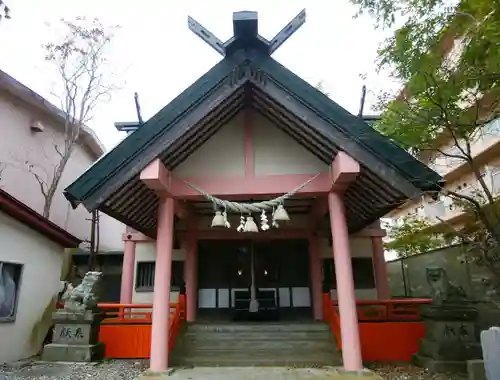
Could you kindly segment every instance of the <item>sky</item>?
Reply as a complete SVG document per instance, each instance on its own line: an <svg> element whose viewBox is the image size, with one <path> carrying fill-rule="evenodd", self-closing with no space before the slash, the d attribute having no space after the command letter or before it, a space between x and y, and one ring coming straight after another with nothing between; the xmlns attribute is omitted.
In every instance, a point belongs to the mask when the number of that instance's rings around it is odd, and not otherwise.
<svg viewBox="0 0 500 380"><path fill-rule="evenodd" d="M384 36L383 32L375 30L369 17L353 18L357 10L346 0L273 1L267 0L237 1L220 1L185 0L181 1L153 0L132 1L128 0L4 0L11 9L12 19L0 22L0 68L36 92L57 104L51 93L56 79L52 68L45 63L42 45L51 39L46 23L57 23L61 18L72 19L78 16L97 17L106 25L120 25L107 56L120 88L112 94L111 100L99 106L88 124L94 129L105 146L109 149L116 145L124 136L115 130L113 122L137 121L133 92L138 92L143 119L147 120L223 58L189 30L186 24L189 14L224 42L232 36L232 12L244 10L257 11L259 15L259 33L269 40L296 15L306 7L307 21L291 38L274 53L274 58L313 85L321 81L324 90L332 99L352 113L358 113L362 86L366 83L368 90L365 113L369 113L378 91L392 85L386 74L377 74L375 68L376 50Z"/></svg>

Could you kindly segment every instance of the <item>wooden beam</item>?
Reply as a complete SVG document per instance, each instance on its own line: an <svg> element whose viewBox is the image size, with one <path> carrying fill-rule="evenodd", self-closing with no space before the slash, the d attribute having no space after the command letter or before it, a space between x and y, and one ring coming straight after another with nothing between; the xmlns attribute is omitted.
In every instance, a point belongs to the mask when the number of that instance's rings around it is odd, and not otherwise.
<svg viewBox="0 0 500 380"><path fill-rule="evenodd" d="M125 241L144 242L148 242L153 241L155 240L142 233L138 232L127 232L122 235L122 240Z"/></svg>
<svg viewBox="0 0 500 380"><path fill-rule="evenodd" d="M221 229L199 230L196 231L196 236L198 239L209 240L234 240L247 239L258 240L281 239L302 238L306 239L312 236L312 232L308 229L289 229L284 228L280 229L273 229L256 233L249 233L239 232L234 229ZM176 231L181 238L185 238L189 232L187 231Z"/></svg>
<svg viewBox="0 0 500 380"><path fill-rule="evenodd" d="M250 178L254 177L255 173L254 162L254 154L253 131L253 111L250 107L243 110L244 114L243 120L244 126L244 143L245 165L245 177Z"/></svg>
<svg viewBox="0 0 500 380"><path fill-rule="evenodd" d="M165 167L159 158L156 158L141 171L140 175L140 179L147 187L156 192L165 195L171 196L171 188L172 178L171 174Z"/></svg>
<svg viewBox="0 0 500 380"><path fill-rule="evenodd" d="M232 198L236 197L243 198L262 196L272 196L284 194L300 186L310 179L314 177L314 174L295 174L291 175L273 175L253 177L249 178L245 177L226 177L218 178L214 177L176 178L172 178L171 189L171 194L178 199L199 199L204 197L185 182L188 182L207 193L217 197ZM319 175L296 194L299 196L315 196L327 193L332 187L331 176L329 172L319 173Z"/></svg>
<svg viewBox="0 0 500 380"><path fill-rule="evenodd" d="M338 152L331 166L332 176L332 184L338 188L345 189L356 179L360 172L360 166L358 162L344 152Z"/></svg>
<svg viewBox="0 0 500 380"><path fill-rule="evenodd" d="M172 188L172 176L171 171L167 170L159 158L154 160L143 169L140 174L140 180L149 188L155 192L160 196L174 197L171 190ZM178 200L175 200L174 209L175 214L181 219L188 219L193 215L193 211L189 205Z"/></svg>

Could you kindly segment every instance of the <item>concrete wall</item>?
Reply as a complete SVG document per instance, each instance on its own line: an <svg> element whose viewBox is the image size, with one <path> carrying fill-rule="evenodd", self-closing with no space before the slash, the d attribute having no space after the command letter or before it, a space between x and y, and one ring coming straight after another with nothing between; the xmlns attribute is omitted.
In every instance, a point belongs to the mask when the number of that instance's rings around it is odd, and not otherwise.
<svg viewBox="0 0 500 380"><path fill-rule="evenodd" d="M0 212L0 240L2 248L0 252L0 262L24 264L21 276L15 320L11 322L0 322L0 363L8 362L28 357L37 353L40 347L33 347L30 342L31 335L35 325L52 299L61 290L60 276L63 254L63 248L49 240L39 233L32 230L19 222Z"/></svg>
<svg viewBox="0 0 500 380"><path fill-rule="evenodd" d="M0 186L19 200L41 214L43 210L44 201L39 184L30 170L37 174L45 182L50 181L53 177L51 173L59 161L59 157L55 149L54 144L62 148L64 141L62 126L54 120L7 94L0 92L0 155ZM90 224L88 212L82 207L73 210L68 201L63 197L62 191L87 169L97 158L95 153L90 152L85 146L77 146L66 167L51 208L50 220L84 241L89 238ZM101 213L100 224L101 234L100 238L101 250L114 250L122 248L121 234L125 228L123 224ZM30 125L36 121L40 122L46 129L42 132L31 132ZM26 160L34 165L31 169L25 164Z"/></svg>
<svg viewBox="0 0 500 380"><path fill-rule="evenodd" d="M314 174L327 169L327 165L321 161L292 138L255 112L252 116L252 136L254 152L253 151L255 175L260 176L278 174ZM186 177L195 176L231 176L236 177L245 175L244 130L244 118L242 112L225 125L185 161L173 170L177 175Z"/></svg>

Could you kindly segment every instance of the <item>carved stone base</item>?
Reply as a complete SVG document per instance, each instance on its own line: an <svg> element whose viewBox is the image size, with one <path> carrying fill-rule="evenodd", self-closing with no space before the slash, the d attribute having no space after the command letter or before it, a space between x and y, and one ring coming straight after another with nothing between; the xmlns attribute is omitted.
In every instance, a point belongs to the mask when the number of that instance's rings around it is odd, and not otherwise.
<svg viewBox="0 0 500 380"><path fill-rule="evenodd" d="M92 345L75 345L51 343L44 347L42 355L42 360L51 362L55 361L70 362L89 362L102 360L104 356L104 344L100 343Z"/></svg>
<svg viewBox="0 0 500 380"><path fill-rule="evenodd" d="M42 355L42 360L47 361L66 361L85 362L102 359L104 354L104 345L98 342L100 325L103 315L89 310L82 313L76 313L64 311L59 311L53 314L53 320L55 323L52 343L45 346Z"/></svg>
<svg viewBox="0 0 500 380"><path fill-rule="evenodd" d="M453 342L439 342L422 339L419 342L419 354L423 356L437 360L465 361L468 360L478 359L482 357L482 349L480 343L476 342L472 342L460 344L457 344Z"/></svg>
<svg viewBox="0 0 500 380"><path fill-rule="evenodd" d="M476 321L478 314L475 309L466 304L464 305L431 305L422 313L426 328L426 334L425 338L419 341L419 352L414 356L415 364L428 368L430 372L457 371L466 372L466 360L478 359L482 357L482 351L476 327Z"/></svg>
<svg viewBox="0 0 500 380"><path fill-rule="evenodd" d="M413 361L417 366L425 368L431 373L437 373L458 372L465 373L467 370L467 366L465 361L450 361L438 360L415 354L413 357Z"/></svg>

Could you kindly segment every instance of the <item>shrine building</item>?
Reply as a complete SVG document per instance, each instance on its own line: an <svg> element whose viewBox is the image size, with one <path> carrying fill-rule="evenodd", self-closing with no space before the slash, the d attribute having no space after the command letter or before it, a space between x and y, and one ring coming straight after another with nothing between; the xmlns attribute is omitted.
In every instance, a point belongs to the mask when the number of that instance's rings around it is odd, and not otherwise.
<svg viewBox="0 0 500 380"><path fill-rule="evenodd" d="M222 60L151 118L141 123L125 123L130 132L126 138L91 167L64 191L74 208L81 204L88 210L99 210L127 225L121 287L121 304L153 302L150 363L152 371L165 371L168 365L169 304L185 283L187 323L204 320L258 319L262 324L269 320L322 320L322 294L325 289L338 304L344 368L355 371L363 368L355 300L390 299L382 241L384 233L379 220L390 211L409 200L440 189L442 178L375 130L362 118L348 112L323 93L273 59L272 55L305 21L305 11L301 13L274 38L269 41L258 34L258 20L255 12L238 12L233 15L234 36L224 43L195 21L189 18L189 28L223 56Z"/></svg>

